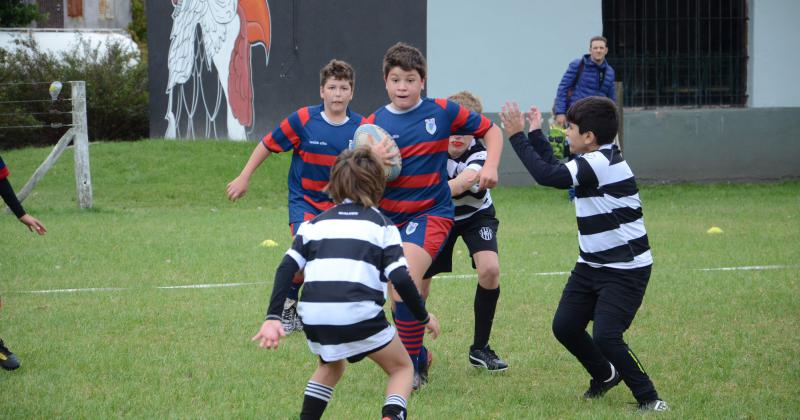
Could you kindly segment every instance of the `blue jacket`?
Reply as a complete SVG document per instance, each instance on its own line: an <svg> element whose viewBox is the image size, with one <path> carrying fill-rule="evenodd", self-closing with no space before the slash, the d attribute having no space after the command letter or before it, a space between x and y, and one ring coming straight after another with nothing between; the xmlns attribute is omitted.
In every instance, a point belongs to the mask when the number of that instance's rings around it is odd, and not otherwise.
<svg viewBox="0 0 800 420"><path fill-rule="evenodd" d="M592 61L589 54L585 54L583 57L575 60L570 63L567 70L563 76L558 88L554 106L555 114L565 114L571 104L580 99L590 96L604 96L616 101L614 82L615 80L615 72L605 59L601 65L598 65ZM583 60L584 66L583 70L577 83L574 82L577 75L581 60ZM568 90L574 86L573 93L568 101L567 94ZM602 86L600 86L600 73L605 70Z"/></svg>

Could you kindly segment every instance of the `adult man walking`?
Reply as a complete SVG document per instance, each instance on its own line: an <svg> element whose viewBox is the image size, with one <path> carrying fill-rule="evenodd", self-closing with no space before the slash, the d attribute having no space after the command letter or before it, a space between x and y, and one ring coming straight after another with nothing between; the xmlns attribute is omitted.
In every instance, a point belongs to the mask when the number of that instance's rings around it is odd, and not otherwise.
<svg viewBox="0 0 800 420"><path fill-rule="evenodd" d="M557 91L554 107L555 120L559 125L564 126L566 122L566 113L571 104L582 98L590 96L605 96L616 102L614 83L615 79L615 72L605 59L608 52L607 39L601 36L596 36L590 39L590 52L575 60L570 63L567 70L563 75Z"/></svg>

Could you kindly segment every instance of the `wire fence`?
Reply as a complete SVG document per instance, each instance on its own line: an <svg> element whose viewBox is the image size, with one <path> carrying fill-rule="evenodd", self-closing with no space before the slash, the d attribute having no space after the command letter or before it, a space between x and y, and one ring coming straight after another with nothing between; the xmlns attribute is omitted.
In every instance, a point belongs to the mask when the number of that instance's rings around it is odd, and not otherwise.
<svg viewBox="0 0 800 420"><path fill-rule="evenodd" d="M70 84L51 81L28 81L24 82L0 82L0 148L12 148L33 145L37 146L54 144L69 128L74 127L72 115L73 109Z"/></svg>

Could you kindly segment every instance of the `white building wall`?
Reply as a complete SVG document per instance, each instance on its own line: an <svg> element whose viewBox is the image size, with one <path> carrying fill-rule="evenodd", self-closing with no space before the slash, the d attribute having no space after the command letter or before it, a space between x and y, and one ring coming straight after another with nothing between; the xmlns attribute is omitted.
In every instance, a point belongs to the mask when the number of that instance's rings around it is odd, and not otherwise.
<svg viewBox="0 0 800 420"><path fill-rule="evenodd" d="M83 0L83 16L79 17L72 17L68 16L67 8L65 3L64 10L64 28L102 29L106 28L111 29L126 29L131 21L130 0Z"/></svg>
<svg viewBox="0 0 800 420"><path fill-rule="evenodd" d="M750 28L752 32L750 38L751 47L749 53L751 62L749 67L753 73L749 77L750 106L755 107L800 107L800 83L797 83L797 75L800 68L800 56L796 50L797 41L800 40L800 26L797 21L800 16L800 1L792 0L750 0L751 4Z"/></svg>
<svg viewBox="0 0 800 420"><path fill-rule="evenodd" d="M428 69L427 95L431 97L445 97L462 90L470 90L481 98L486 113L499 112L505 100L514 100L524 107L536 104L546 112L551 109L558 84L570 61L589 51L589 38L602 34L601 0L496 0L491 2L456 0L428 0L427 47Z"/></svg>

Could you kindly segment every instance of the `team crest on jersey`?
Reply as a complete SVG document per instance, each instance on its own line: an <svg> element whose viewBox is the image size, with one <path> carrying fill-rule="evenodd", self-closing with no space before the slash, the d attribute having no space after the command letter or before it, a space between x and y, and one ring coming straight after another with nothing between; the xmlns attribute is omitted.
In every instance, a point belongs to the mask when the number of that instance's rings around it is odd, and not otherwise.
<svg viewBox="0 0 800 420"><path fill-rule="evenodd" d="M489 227L482 227L479 231L479 236L483 239L487 241L491 240L493 237L493 230Z"/></svg>
<svg viewBox="0 0 800 420"><path fill-rule="evenodd" d="M432 135L436 132L436 122L435 118L428 118L430 119L425 119L425 128L428 133Z"/></svg>
<svg viewBox="0 0 800 420"><path fill-rule="evenodd" d="M405 231L407 235L411 235L416 229L418 226L418 222L409 222L407 226L406 227Z"/></svg>

